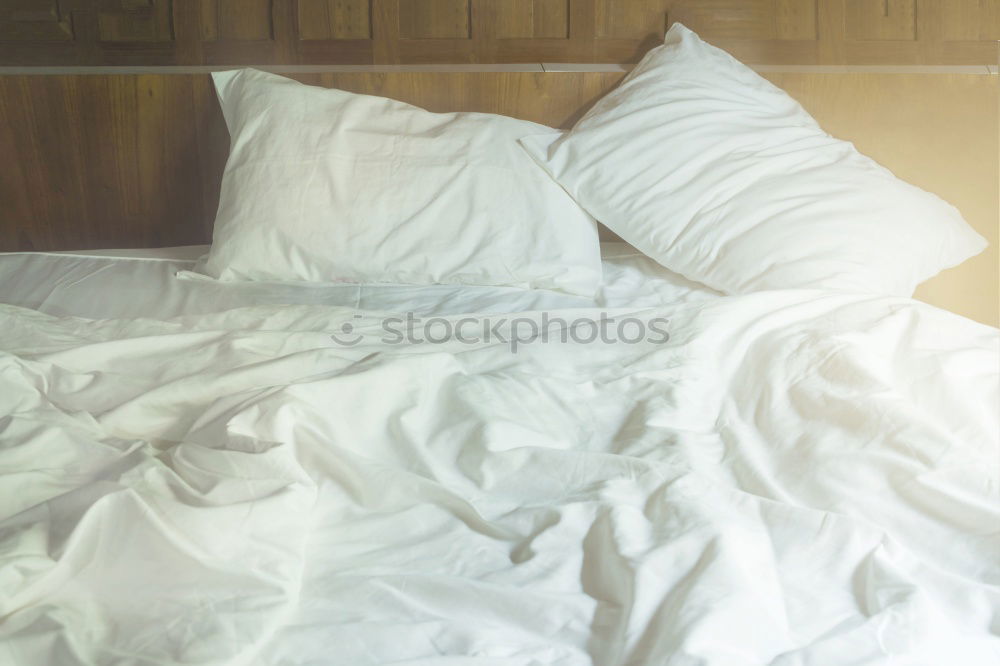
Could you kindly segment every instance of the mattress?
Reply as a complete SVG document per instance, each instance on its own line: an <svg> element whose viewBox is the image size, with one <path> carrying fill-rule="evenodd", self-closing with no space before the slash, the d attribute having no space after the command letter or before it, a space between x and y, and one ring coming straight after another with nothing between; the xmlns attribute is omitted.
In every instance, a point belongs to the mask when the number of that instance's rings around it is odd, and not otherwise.
<svg viewBox="0 0 1000 666"><path fill-rule="evenodd" d="M0 663L22 666L407 665L411 666L774 665L994 666L1000 657L1000 413L1000 332L914 300L824 291L775 291L728 298L682 281L621 246L605 246L605 285L594 300L515 290L373 285L220 284L188 274L203 247L141 253L6 255L0 260ZM404 311L424 317L410 329L394 329Z"/></svg>
<svg viewBox="0 0 1000 666"><path fill-rule="evenodd" d="M509 312L580 307L627 308L713 298L719 293L667 270L624 243L606 243L601 246L604 260L604 281L595 299L586 299L550 291L500 287L240 282L220 282L192 272L199 258L207 252L207 246L191 246L174 248L51 253L13 253L0 255L0 302L26 307L57 316L67 315L100 318L150 317L163 318L207 313L253 305L306 304L351 307L366 310L402 311L441 315L471 312Z"/></svg>

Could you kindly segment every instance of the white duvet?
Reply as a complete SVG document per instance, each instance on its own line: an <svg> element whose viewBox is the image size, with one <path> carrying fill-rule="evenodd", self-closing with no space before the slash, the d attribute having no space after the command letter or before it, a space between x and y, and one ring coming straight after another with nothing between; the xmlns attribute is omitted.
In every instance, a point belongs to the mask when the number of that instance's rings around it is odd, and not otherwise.
<svg viewBox="0 0 1000 666"><path fill-rule="evenodd" d="M377 313L324 305L255 306L165 320L57 318L28 308L0 305L0 664L21 666L118 665L743 665L993 665L1000 659L999 331L912 301L790 290L664 306L628 314L645 320L669 318L669 342L528 342L512 353L508 343L450 339L437 344L386 344ZM349 322L359 344L337 344ZM561 315L597 319L598 310L561 311Z"/></svg>

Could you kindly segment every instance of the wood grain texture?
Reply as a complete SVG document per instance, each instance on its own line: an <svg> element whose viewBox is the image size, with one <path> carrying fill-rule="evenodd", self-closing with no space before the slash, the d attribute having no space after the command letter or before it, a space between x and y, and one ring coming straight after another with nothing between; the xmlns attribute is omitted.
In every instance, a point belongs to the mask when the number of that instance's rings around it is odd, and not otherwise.
<svg viewBox="0 0 1000 666"><path fill-rule="evenodd" d="M963 41L967 42L1000 40L1000 0L951 0L945 12L941 14L943 35L944 39L950 41Z"/></svg>
<svg viewBox="0 0 1000 666"><path fill-rule="evenodd" d="M848 38L856 40L879 41L914 41L917 37L916 14L916 0L847 0L847 20L846 27Z"/></svg>
<svg viewBox="0 0 1000 666"><path fill-rule="evenodd" d="M496 37L502 39L531 38L567 39L569 24L569 0L499 0L495 6Z"/></svg>
<svg viewBox="0 0 1000 666"><path fill-rule="evenodd" d="M817 0L776 0L772 8L774 37L778 39L790 41L813 41L818 39L818 20Z"/></svg>
<svg viewBox="0 0 1000 666"><path fill-rule="evenodd" d="M226 40L266 40L272 38L272 0L215 0L218 14L218 38Z"/></svg>
<svg viewBox="0 0 1000 666"><path fill-rule="evenodd" d="M201 39L207 42L251 40L267 40L272 38L272 0L198 0L200 9L201 29Z"/></svg>
<svg viewBox="0 0 1000 666"><path fill-rule="evenodd" d="M69 14L61 10L57 0L6 0L0 3L0 41L29 42L71 41L74 37Z"/></svg>
<svg viewBox="0 0 1000 666"><path fill-rule="evenodd" d="M662 37L666 28L666 2L632 2L624 3L613 0L595 0L596 17L595 22L595 35L596 39L621 38L643 41L651 36Z"/></svg>
<svg viewBox="0 0 1000 666"><path fill-rule="evenodd" d="M707 39L774 40L817 40L817 0L681 0L671 4L670 19L683 23L703 35Z"/></svg>
<svg viewBox="0 0 1000 666"><path fill-rule="evenodd" d="M147 75L0 76L0 199L0 251L116 247L151 247L208 242L216 205L229 139L207 74ZM998 256L1000 208L1000 90L997 76L965 74L856 74L770 73L765 76L791 93L834 135L849 140L903 178L954 203L992 246L983 254L925 284L917 294L925 300L995 326L998 322ZM294 74L302 82L391 97L435 111L479 111L501 113L557 127L568 127L623 77L623 73L443 72L396 72Z"/></svg>
<svg viewBox="0 0 1000 666"><path fill-rule="evenodd" d="M366 40L371 38L371 0L299 0L297 4L298 12L298 37L303 40L338 40L353 39Z"/></svg>
<svg viewBox="0 0 1000 666"><path fill-rule="evenodd" d="M197 242L209 231L204 214L206 203L217 197L218 183L202 176L221 171L229 141L207 76L138 76L0 77L0 143L6 155L16 156L16 161L4 160L0 167L0 199L9 204L2 216L6 231L1 245L32 249L78 246L85 249L107 245L137 246Z"/></svg>
<svg viewBox="0 0 1000 666"><path fill-rule="evenodd" d="M660 41L670 22L682 22L744 61L757 64L912 65L995 64L1000 28L1000 0L0 0L0 65L238 64L353 64L540 62L634 62Z"/></svg>
<svg viewBox="0 0 1000 666"><path fill-rule="evenodd" d="M98 40L104 42L168 42L173 40L173 13L172 0L100 0L97 13L98 25Z"/></svg>
<svg viewBox="0 0 1000 666"><path fill-rule="evenodd" d="M470 39L470 0L401 0L398 4L399 36L404 39Z"/></svg>

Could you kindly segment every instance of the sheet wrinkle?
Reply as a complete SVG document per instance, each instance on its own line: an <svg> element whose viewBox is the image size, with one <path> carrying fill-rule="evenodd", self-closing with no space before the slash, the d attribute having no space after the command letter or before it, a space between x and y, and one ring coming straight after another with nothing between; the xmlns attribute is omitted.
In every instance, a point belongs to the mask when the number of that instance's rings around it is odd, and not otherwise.
<svg viewBox="0 0 1000 666"><path fill-rule="evenodd" d="M950 428L954 403L983 406L963 413L988 414L999 335L918 303L809 292L770 293L629 310L641 318L669 317L673 333L667 344L540 344L515 355L502 345L387 346L369 338L353 349L335 348L323 335L352 311L321 306L257 306L168 321L63 319L0 306L0 416L2 420L0 505L14 506L15 475L36 474L33 508L0 519L0 559L24 562L0 586L15 593L18 611L0 623L0 637L14 657L29 665L61 651L66 664L113 664L113 653L164 664L441 663L462 660L511 664L734 664L927 663L993 664L1000 602L988 525L1000 518L989 493L999 487L995 472L979 463L1000 447L987 420L972 447ZM909 379L936 365L942 369L938 392L916 392ZM886 320L886 308L913 311Z"/></svg>

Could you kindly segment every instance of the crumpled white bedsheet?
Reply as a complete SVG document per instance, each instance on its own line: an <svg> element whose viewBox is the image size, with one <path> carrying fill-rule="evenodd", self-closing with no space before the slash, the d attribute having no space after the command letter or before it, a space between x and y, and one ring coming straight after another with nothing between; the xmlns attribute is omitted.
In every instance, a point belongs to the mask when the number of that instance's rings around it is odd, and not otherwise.
<svg viewBox="0 0 1000 666"><path fill-rule="evenodd" d="M999 331L913 301L789 290L665 306L632 315L669 318L669 343L525 344L514 355L505 344L386 345L379 340L378 314L325 306L259 306L161 321L59 318L11 305L0 306L0 661L17 666L89 664L450 665L993 665L1000 655ZM331 340L347 321L368 337L351 348Z"/></svg>
<svg viewBox="0 0 1000 666"><path fill-rule="evenodd" d="M667 270L625 243L602 243L603 281L594 299L545 290L461 285L412 285L282 282L222 282L192 272L208 246L70 253L0 253L0 302L26 307L57 316L80 316L92 318L162 318L215 312L254 305L334 305L366 310L412 311L425 314L502 313L587 307L644 307L714 299L722 294Z"/></svg>

